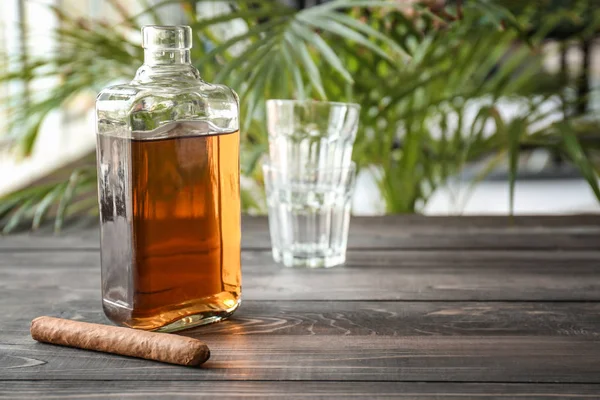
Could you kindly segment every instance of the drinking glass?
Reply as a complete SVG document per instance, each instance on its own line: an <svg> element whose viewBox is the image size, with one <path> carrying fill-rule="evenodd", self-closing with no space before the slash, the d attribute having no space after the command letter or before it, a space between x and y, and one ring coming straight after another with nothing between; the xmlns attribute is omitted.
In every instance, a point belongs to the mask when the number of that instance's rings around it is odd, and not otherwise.
<svg viewBox="0 0 600 400"><path fill-rule="evenodd" d="M356 168L353 162L346 168L286 170L268 163L263 166L269 217L269 224L274 260L288 267L306 267L315 268L336 266L345 262L350 213L351 199L355 181Z"/></svg>
<svg viewBox="0 0 600 400"><path fill-rule="evenodd" d="M269 154L271 165L275 166L283 171L301 171L306 169L339 168L348 168L351 162L352 147L355 139L359 121L360 105L351 103L329 102L308 100L304 101L274 99L266 101L267 121L267 127L269 138Z"/></svg>

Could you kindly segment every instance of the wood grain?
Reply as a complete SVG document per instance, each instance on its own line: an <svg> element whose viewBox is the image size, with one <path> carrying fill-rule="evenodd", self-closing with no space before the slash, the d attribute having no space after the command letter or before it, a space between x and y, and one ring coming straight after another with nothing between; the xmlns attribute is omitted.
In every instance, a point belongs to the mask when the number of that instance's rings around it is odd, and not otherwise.
<svg viewBox="0 0 600 400"><path fill-rule="evenodd" d="M352 219L347 266L328 270L285 269L274 264L270 256L266 218L244 218L243 305L230 321L181 333L207 341L213 356L202 370L172 366L136 359L35 343L28 335L29 320L42 314L106 324L101 311L98 236L95 220L79 221L59 237L45 232L0 238L0 309L4 321L0 325L0 398L207 398L330 398L513 399L600 398L600 216L559 217L441 217L402 216Z"/></svg>
<svg viewBox="0 0 600 400"><path fill-rule="evenodd" d="M0 345L0 380L65 379L100 380L245 380L378 381L491 382L526 383L600 383L600 340L557 337L499 336L395 336L322 336L318 337L277 335L261 336L205 335L203 339L211 349L211 359L199 369L166 365L149 361L35 343Z"/></svg>
<svg viewBox="0 0 600 400"><path fill-rule="evenodd" d="M107 381L103 382L62 380L58 381L4 382L0 388L0 399L21 400L34 398L41 400L74 398L83 399L107 399L112 400L117 398L170 399L211 398L226 399L264 399L268 398L292 400L309 398L317 400L342 399L414 399L427 400L442 399L483 400L506 399L517 400L598 399L598 389L597 385L567 384L506 384L484 383L416 383L382 382L240 382L147 381L130 382L124 381Z"/></svg>
<svg viewBox="0 0 600 400"><path fill-rule="evenodd" d="M243 277L243 299L248 300L315 300L385 300L487 301L600 301L600 251L555 252L539 251L510 252L506 251L413 251L391 250L387 251L353 251L348 254L347 267L320 270L287 269L275 265L269 252L247 251L242 253ZM100 259L97 251L72 251L68 252L19 252L1 253L0 261L0 301L13 302L31 301L30 293L43 300L57 292L70 299L97 298L100 285Z"/></svg>
<svg viewBox="0 0 600 400"><path fill-rule="evenodd" d="M561 249L600 249L600 215L515 217L428 217L413 215L399 215L380 217L352 217L349 239L349 248L372 249ZM86 249L91 250L99 248L99 237L97 224L94 220L86 222L79 221L75 226L68 227L60 236L53 236L48 229L32 234L22 234L5 237L0 240L0 251L8 251L22 249L51 249L55 251L62 251L74 249ZM242 244L245 249L265 250L271 248L266 217L254 217L244 216L243 221L243 233Z"/></svg>
<svg viewBox="0 0 600 400"><path fill-rule="evenodd" d="M245 301L231 319L224 322L186 331L181 334L201 339L205 336L217 334L263 336L267 335L314 336L422 336L441 335L464 336L559 336L583 338L600 338L600 303L543 303L449 302L369 302L365 301L327 302L280 301L276 302L254 301ZM94 323L111 324L103 315L99 299L88 299L83 301L51 302L47 304L16 304L4 307L4 321L0 330L0 342L15 344L29 344L29 322L40 314Z"/></svg>

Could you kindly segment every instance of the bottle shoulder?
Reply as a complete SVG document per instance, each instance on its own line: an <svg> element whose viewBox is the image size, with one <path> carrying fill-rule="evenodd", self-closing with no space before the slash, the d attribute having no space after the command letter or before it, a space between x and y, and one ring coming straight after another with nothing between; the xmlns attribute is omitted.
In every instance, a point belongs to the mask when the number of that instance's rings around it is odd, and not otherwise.
<svg viewBox="0 0 600 400"><path fill-rule="evenodd" d="M96 103L111 102L125 102L122 104L132 104L142 99L153 98L176 98L183 95L183 99L201 99L205 101L229 101L233 103L239 103L237 93L226 85L209 83L201 80L194 82L186 82L183 84L170 84L160 81L137 83L133 81L127 84L119 84L106 87L99 92L96 98Z"/></svg>
<svg viewBox="0 0 600 400"><path fill-rule="evenodd" d="M133 81L128 84L113 85L104 89L98 94L96 104L96 114L99 133L111 134L115 127L119 127L119 137L125 132L146 132L153 131L171 122L197 122L202 121L207 122L224 131L234 131L239 129L239 105L237 94L231 89L224 85L207 83L201 80L196 80L183 84L179 82L155 80L150 82L139 82Z"/></svg>

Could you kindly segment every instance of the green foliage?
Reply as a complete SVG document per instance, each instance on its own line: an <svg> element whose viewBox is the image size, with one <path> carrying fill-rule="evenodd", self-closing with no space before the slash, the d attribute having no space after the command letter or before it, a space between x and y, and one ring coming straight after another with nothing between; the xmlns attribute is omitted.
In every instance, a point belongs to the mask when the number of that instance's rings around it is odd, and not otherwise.
<svg viewBox="0 0 600 400"><path fill-rule="evenodd" d="M0 219L4 219L3 233L9 233L19 226L26 219L31 221L31 227L35 230L39 228L42 222L49 212L53 209L55 231L60 231L64 223L68 211L75 213L82 213L92 211L97 208L97 201L95 196L90 197L90 193L96 189L96 174L95 167L78 167L72 171L68 181L58 181L30 187L13 193L2 198L0 205Z"/></svg>
<svg viewBox="0 0 600 400"><path fill-rule="evenodd" d="M600 199L597 186L598 166L579 143L578 121L560 121L539 130L539 121L569 105L558 102L553 110L542 109L543 101L556 98L565 89L559 85L538 85L541 76L553 81L543 70L537 54L542 34L526 35L526 11L518 18L505 9L485 0L469 1L464 8L448 7L440 10L417 4L409 10L399 1L337 0L304 10L294 10L275 1L231 1L230 11L207 19L195 13L197 3L210 0L168 0L160 4L180 3L196 36L192 59L206 81L225 82L239 93L242 107L242 173L260 184L259 161L267 149L264 115L266 98L310 98L361 103L361 123L353 155L359 167L377 170L378 182L388 213L418 212L436 189L461 172L468 162L485 159L490 161L475 183L507 154L510 166L512 204L520 144L534 143L555 148L575 162ZM130 79L144 58L139 44L130 42L128 32L139 29L140 16L151 16L156 23L162 23L156 6L139 15L129 15L112 0L124 21L115 28L99 21L75 19L55 8L61 23L55 34L63 45L60 52L39 60L25 59L25 67L19 72L0 76L0 81L28 81L45 76L58 77L62 83L45 95L28 99L11 99L10 129L24 155L32 150L43 117L83 91L97 90L118 78ZM25 189L0 199L0 217L6 233L28 219L36 229L47 215L55 215L55 228L59 229L67 215L93 210L95 206L85 194L94 192L95 171L93 166L73 171L68 181ZM496 103L512 99L524 103L523 112L513 119L500 114ZM246 191L242 197L245 209L262 210L256 196ZM233 21L247 27L240 31L228 29ZM565 22L562 16L547 21Z"/></svg>

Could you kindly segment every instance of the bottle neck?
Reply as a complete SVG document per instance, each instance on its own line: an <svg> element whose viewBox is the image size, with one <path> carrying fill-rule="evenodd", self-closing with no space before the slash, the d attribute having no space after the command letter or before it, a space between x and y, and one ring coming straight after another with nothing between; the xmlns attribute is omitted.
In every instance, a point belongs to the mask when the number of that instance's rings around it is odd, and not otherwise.
<svg viewBox="0 0 600 400"><path fill-rule="evenodd" d="M137 71L132 83L140 83L156 81L187 82L191 80L201 80L199 72L191 63L190 53L190 49L145 49L144 54L144 64Z"/></svg>
<svg viewBox="0 0 600 400"><path fill-rule="evenodd" d="M148 49L144 49L144 64L151 66L154 65L180 65L191 64L190 51L189 49L172 49L164 50Z"/></svg>

